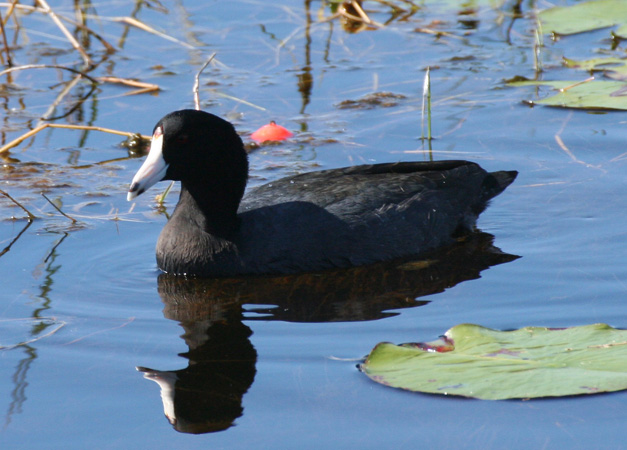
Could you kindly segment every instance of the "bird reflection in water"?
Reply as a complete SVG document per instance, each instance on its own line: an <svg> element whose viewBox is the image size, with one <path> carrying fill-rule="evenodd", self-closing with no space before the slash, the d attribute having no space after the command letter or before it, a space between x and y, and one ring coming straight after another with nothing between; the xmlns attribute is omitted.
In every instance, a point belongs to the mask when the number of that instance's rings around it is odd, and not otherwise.
<svg viewBox="0 0 627 450"><path fill-rule="evenodd" d="M166 416L177 431L194 434L215 432L227 429L243 414L242 399L255 379L257 354L250 340L253 331L243 323L245 306L246 320L278 320L292 322L335 322L375 320L399 314L393 310L424 305L427 301L417 298L441 292L463 281L479 278L482 271L492 266L516 260L518 256L504 253L493 246L493 235L477 232L466 236L454 245L435 251L417 260L390 261L370 266L300 275L214 279L188 278L163 274L158 277L158 292L164 304L164 317L178 322L184 330L182 337L190 350L179 355L189 360L186 368L172 371L164 371L138 367L145 377L159 384Z"/></svg>
<svg viewBox="0 0 627 450"><path fill-rule="evenodd" d="M221 431L230 427L235 419L243 414L242 398L252 384L255 376L257 354L249 338L253 332L242 321L241 305L236 301L212 297L197 280L187 280L181 277L172 277L164 274L159 277L158 284L159 293L165 304L164 317L178 322L185 332L181 335L189 350L178 355L188 360L187 368L171 371L155 370L143 367L136 368L147 378L156 382L160 385L165 415L177 431L194 434Z"/></svg>

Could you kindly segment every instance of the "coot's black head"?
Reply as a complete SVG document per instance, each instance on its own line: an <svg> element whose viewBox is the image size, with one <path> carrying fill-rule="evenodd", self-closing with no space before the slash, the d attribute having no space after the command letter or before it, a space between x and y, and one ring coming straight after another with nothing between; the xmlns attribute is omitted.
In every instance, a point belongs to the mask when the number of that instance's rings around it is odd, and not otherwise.
<svg viewBox="0 0 627 450"><path fill-rule="evenodd" d="M194 192L211 196L212 192L224 196L226 191L231 200L238 203L243 195L248 174L248 159L241 140L230 123L214 115L199 110L180 110L167 115L158 122L154 129L149 153L145 161L133 179L128 194L129 201L142 193L157 182L163 180L174 180L181 181L184 187Z"/></svg>

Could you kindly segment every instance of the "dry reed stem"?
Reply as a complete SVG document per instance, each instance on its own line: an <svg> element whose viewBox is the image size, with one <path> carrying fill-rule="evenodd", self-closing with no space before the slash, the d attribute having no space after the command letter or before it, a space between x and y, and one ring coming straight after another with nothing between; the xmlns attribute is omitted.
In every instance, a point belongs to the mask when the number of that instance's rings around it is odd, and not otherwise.
<svg viewBox="0 0 627 450"><path fill-rule="evenodd" d="M45 123L40 125L17 138L0 148L0 155L15 147L25 140L34 135L47 128L54 128L71 129L89 131L97 131L129 137L137 136L138 133L126 132L95 126L73 125L55 124L49 123ZM150 140L150 136L138 135L143 139Z"/></svg>
<svg viewBox="0 0 627 450"><path fill-rule="evenodd" d="M11 4L1 5L7 7L6 17L3 19L2 24L5 27L8 22L8 21L16 7L19 7L18 2L20 0L13 0Z"/></svg>
<svg viewBox="0 0 627 450"><path fill-rule="evenodd" d="M95 84L98 84L98 81L94 78L81 71L68 67L58 65L36 64L30 64L26 65L18 66L7 69L0 72L0 76L4 75L11 72L30 69L50 68L57 69L66 70L76 74L80 75Z"/></svg>
<svg viewBox="0 0 627 450"><path fill-rule="evenodd" d="M348 12L345 7L338 8L338 14L350 20L357 22L361 22L367 25L374 26L378 28L383 28L384 25L375 21L371 19L363 9L358 1L352 0L350 4L357 13L358 17Z"/></svg>
<svg viewBox="0 0 627 450"><path fill-rule="evenodd" d="M103 83L116 83L141 88L134 91L124 94L125 96L134 95L159 91L160 87L156 84L148 83L116 77L101 77L96 79L81 71L69 67L54 65L36 64L26 65L10 68L0 72L0 76L16 71L30 69L49 68L65 70L69 71L87 79L92 82L94 86ZM52 118L48 117L60 102L78 81L77 77L68 84L42 117L43 120L54 120L62 117L56 117ZM62 116L63 117L68 115L90 95L94 87L81 101L77 102L76 106Z"/></svg>
<svg viewBox="0 0 627 450"><path fill-rule="evenodd" d="M321 23L331 22L339 17L341 17L341 13L337 12L327 17L325 17L323 12L322 12L318 14L318 21Z"/></svg>
<svg viewBox="0 0 627 450"><path fill-rule="evenodd" d="M0 13L0 29L2 36L4 46L4 50L6 54L6 59L7 59L6 63L10 68L13 64L7 39L5 31L4 23L1 12Z"/></svg>
<svg viewBox="0 0 627 450"><path fill-rule="evenodd" d="M130 79L115 77L99 77L98 80L103 83L121 84L132 87L136 87L141 88L124 94L124 96L137 95L145 93L157 92L160 91L159 85L139 81Z"/></svg>
<svg viewBox="0 0 627 450"><path fill-rule="evenodd" d="M593 76L590 77L584 80L577 82L566 87L562 88L559 89L560 92L565 92L577 86L593 81L596 78Z"/></svg>
<svg viewBox="0 0 627 450"><path fill-rule="evenodd" d="M91 168L119 162L123 161L127 161L133 158L132 156L124 156L122 157L114 158L81 165L75 165L71 168L75 170L83 169L87 169ZM143 138L147 138L144 135Z"/></svg>
<svg viewBox="0 0 627 450"><path fill-rule="evenodd" d="M318 21L322 23L331 21L339 17L344 17L355 22L359 22L379 28L385 27L385 25L371 19L364 10L359 2L355 0L351 0L350 5L357 12L357 16L347 12L344 7L338 8L337 12L328 17L320 17ZM384 0L373 0L385 6L389 7L396 12L410 13L406 10L392 3ZM408 0L404 0L404 3L410 4L413 10L418 7L412 2Z"/></svg>
<svg viewBox="0 0 627 450"><path fill-rule="evenodd" d="M217 91L213 91L214 95L241 103L253 108L257 109L261 111L267 111L267 109L263 107L247 101L237 97L226 94L222 92Z"/></svg>
<svg viewBox="0 0 627 450"><path fill-rule="evenodd" d="M461 40L465 39L464 37L458 36L452 33L444 31L429 29L431 28L416 28L414 31L421 33L435 35L436 37L443 36L457 39Z"/></svg>
<svg viewBox="0 0 627 450"><path fill-rule="evenodd" d="M374 23L365 12L362 8L358 1L354 0L352 0L351 4L353 7L357 12L363 21L368 24L372 24Z"/></svg>
<svg viewBox="0 0 627 450"><path fill-rule="evenodd" d="M101 36L90 28L83 24L62 15L56 17L82 30L86 31L95 37L105 48L108 53L113 53L117 50ZM19 9L31 12L36 12L47 13L44 8L26 5L17 4L18 0L14 0L14 2L9 4L5 3L0 3L0 7L6 7L10 9L7 12L7 16L4 20L4 26L8 21L9 17L12 13L14 9Z"/></svg>
<svg viewBox="0 0 627 450"><path fill-rule="evenodd" d="M371 0L388 7L395 11L400 12L408 12L407 10L400 7L391 2L383 0ZM409 1L404 2L410 4L412 8L416 8L416 5Z"/></svg>
<svg viewBox="0 0 627 450"><path fill-rule="evenodd" d="M82 340L104 332L116 330L124 327L130 324L135 321L135 317L130 317L127 321L118 326L113 327L106 329L96 331L75 339L62 345L64 346L73 344L78 342Z"/></svg>
<svg viewBox="0 0 627 450"><path fill-rule="evenodd" d="M61 21L54 11L50 7L46 1L47 0L36 0L40 5L43 9L45 13L49 15L53 21L62 32L68 40L73 47L78 51L87 66L92 66L93 62L89 56L86 52L78 42Z"/></svg>
<svg viewBox="0 0 627 450"><path fill-rule="evenodd" d="M56 320L55 318L48 318L59 324L57 327L43 335L34 338L14 345L6 346L0 346L0 350L8 350L16 348L20 346L25 346L33 343L39 340L50 336L54 334L66 325L66 322ZM23 319L9 319L12 320L33 320L29 318ZM49 319L47 318L42 318L39 320L45 319Z"/></svg>
<svg viewBox="0 0 627 450"><path fill-rule="evenodd" d="M61 16L62 19L76 27L94 36L105 48L108 54L115 53L117 50L110 44L100 35L84 24L77 22L65 17Z"/></svg>
<svg viewBox="0 0 627 450"><path fill-rule="evenodd" d="M195 47L185 42L179 40L175 38L164 33L160 32L138 20L134 18L130 17L116 17L111 19L111 20L115 22L122 23L133 26L142 30L156 35L170 41L177 43L186 47L190 49L195 49Z"/></svg>
<svg viewBox="0 0 627 450"><path fill-rule="evenodd" d="M115 77L111 76L101 77L97 79L99 82L106 83L123 84L128 86L142 88L146 89L159 90L159 86L155 84L143 82L136 80L124 78Z"/></svg>
<svg viewBox="0 0 627 450"><path fill-rule="evenodd" d="M150 87L148 88L137 89L121 95L126 96L139 95L147 93L151 93L158 92L160 88L155 89Z"/></svg>
<svg viewBox="0 0 627 450"><path fill-rule="evenodd" d="M99 77L96 79L91 77L83 72L78 71L68 67L60 66L42 65L38 67L34 66L29 67L25 66L20 66L20 69L37 68L55 68L64 69L78 74L90 80L95 84L103 84L107 83L116 84L121 84L132 87L137 87L141 89L130 92L124 95L132 95L140 93L152 92L156 92L160 91L160 86L156 84L144 82L136 80L111 76ZM0 72L1 76L5 72Z"/></svg>
<svg viewBox="0 0 627 450"><path fill-rule="evenodd" d="M586 167L590 168L601 169L601 167L590 164L577 158L571 150L566 146L561 137L561 136L573 115L572 110L565 119L562 124L560 128L554 136L554 138L557 144L566 154L573 162L584 165Z"/></svg>
<svg viewBox="0 0 627 450"><path fill-rule="evenodd" d="M97 85L99 84L97 80L82 72L72 68L56 65L34 64L32 65L27 65L14 67L0 72L0 76L16 71L29 69L48 68L66 70L76 74L76 77L70 81L49 107L47 111L42 115L41 120L55 120L67 116L73 112L85 99L89 97ZM61 116L55 117L49 117L63 99L79 81L81 76L92 82L92 88L84 98L78 101L71 109Z"/></svg>
<svg viewBox="0 0 627 450"><path fill-rule="evenodd" d="M195 105L195 110L200 110L199 89L199 82L200 76L203 71L214 58L216 55L215 51L203 65L196 74L194 83L193 88L193 93Z"/></svg>
<svg viewBox="0 0 627 450"><path fill-rule="evenodd" d="M378 23L371 20L366 16L366 19L363 18L355 15L351 14L344 10L340 10L337 14L355 22L359 22L379 28L383 28L383 25Z"/></svg>
<svg viewBox="0 0 627 450"><path fill-rule="evenodd" d="M59 117L51 117L52 113L56 110L57 107L62 101L70 92L75 85L80 81L82 75L77 74L64 88L50 105L45 113L41 116L40 121L38 124L39 125L45 120L54 120ZM72 108L70 110L66 115L70 114L81 104L83 100L79 100L76 105ZM92 91L90 91L89 94L90 95Z"/></svg>

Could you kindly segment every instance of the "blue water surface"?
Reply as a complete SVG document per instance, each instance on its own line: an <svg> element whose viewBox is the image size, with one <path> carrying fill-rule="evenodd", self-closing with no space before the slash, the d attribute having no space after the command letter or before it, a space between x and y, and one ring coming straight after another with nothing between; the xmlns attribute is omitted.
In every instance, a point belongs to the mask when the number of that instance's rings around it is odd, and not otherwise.
<svg viewBox="0 0 627 450"><path fill-rule="evenodd" d="M142 159L129 157L116 135L47 129L18 147L2 160L1 187L39 217L29 227L22 211L2 196L0 201L0 269L3 284L0 293L0 445L2 449L253 448L330 448L607 449L625 448L626 393L537 400L484 401L404 392L372 383L355 366L378 342L431 341L455 325L468 322L503 330L531 326L567 327L598 322L626 328L627 255L626 113L596 113L524 106L522 100L536 98L536 88L509 88L503 81L517 75L533 78L534 19L529 9L511 25L513 5L476 6L474 28L459 22L461 6L445 7L428 2L405 19L394 18L377 2L363 2L383 28L346 33L325 2L263 1L162 2L168 13L144 6L134 13L136 18L189 46L133 28L108 19L133 14L127 2L98 3L87 22L120 50L92 72L94 76L114 75L159 84L160 93L125 97L130 88L104 84L75 113L55 123L80 123L150 134L158 118L172 110L194 107L192 87L195 74L213 51L218 56L202 75L199 96L203 109L230 119L244 135L273 119L295 132L293 140L252 151L250 186L303 171L369 162L469 158L489 170L518 170L520 176L482 215L477 226L487 235L432 257L431 271L400 270L395 266L290 278L197 282L161 277L153 257L156 238L167 219L153 201L165 182L128 204L125 192ZM50 69L19 72L3 97L3 141L17 137L46 112L70 76ZM32 14L21 21L32 41L15 48L17 63L44 62L80 66L80 59L46 17ZM607 29L547 42L542 54L546 79L584 79L587 74L561 68L561 56L586 58L598 49L622 55L622 43L612 51ZM419 140L423 79L426 66L432 67L433 149ZM345 108L341 103L384 91L398 95L394 103ZM55 211L41 195L42 191L79 222L75 225ZM52 5L62 14L73 16L72 1ZM175 397L186 401L171 407L173 379L181 381ZM93 39L90 50L97 60L106 56ZM176 200L176 186L165 205L170 213ZM439 36L419 31L424 27L451 34ZM57 111L69 108L67 97Z"/></svg>

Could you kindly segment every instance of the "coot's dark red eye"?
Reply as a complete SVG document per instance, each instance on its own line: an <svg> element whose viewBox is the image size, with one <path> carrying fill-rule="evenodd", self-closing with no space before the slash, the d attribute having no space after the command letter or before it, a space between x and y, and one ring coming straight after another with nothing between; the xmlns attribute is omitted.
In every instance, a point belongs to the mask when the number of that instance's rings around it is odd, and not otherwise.
<svg viewBox="0 0 627 450"><path fill-rule="evenodd" d="M184 144L188 142L189 140L189 135L185 134L181 134L176 137L176 140L177 144Z"/></svg>

